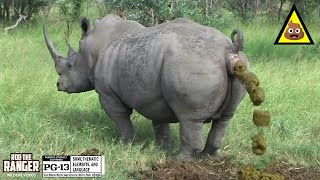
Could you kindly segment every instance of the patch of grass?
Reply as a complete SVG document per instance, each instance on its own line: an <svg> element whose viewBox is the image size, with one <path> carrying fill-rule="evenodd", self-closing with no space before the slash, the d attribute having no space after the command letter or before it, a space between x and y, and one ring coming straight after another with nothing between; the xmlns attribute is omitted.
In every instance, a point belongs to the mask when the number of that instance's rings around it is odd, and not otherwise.
<svg viewBox="0 0 320 180"><path fill-rule="evenodd" d="M268 143L268 150L266 154L260 157L251 155L251 144L250 137L259 131L251 122L253 109L249 98L247 97L240 105L237 112L230 125L227 141L231 148L231 153L236 155L237 159L241 159L246 163L254 162L258 164L262 162L268 162L275 159L286 159L293 163L297 163L309 166L318 166L319 155L320 149L319 136L314 135L317 124L319 113L319 105L316 99L320 98L319 82L319 77L320 61L311 61L305 60L297 62L291 62L287 60L279 59L276 61L253 63L253 70L261 80L261 87L265 88L266 97L266 101L261 105L260 109L268 109L273 117L269 128L263 130L266 136ZM262 163L265 165L269 163Z"/></svg>
<svg viewBox="0 0 320 180"><path fill-rule="evenodd" d="M57 91L55 85L58 77L55 71L51 57L45 45L42 33L42 23L37 23L31 27L24 27L15 29L6 36L0 33L0 88L0 161L9 158L10 152L32 152L35 159L40 159L42 155L56 155L60 154L73 155L78 154L87 148L98 148L106 157L106 176L102 179L127 179L127 173L142 168L147 168L152 162L161 162L172 155L161 150L153 143L154 137L151 122L139 115L134 114L134 123L137 133L135 143L126 146L119 142L115 126L102 110L95 92L68 95ZM272 117L271 127L264 130L268 143L268 152L262 156L255 156L251 151L251 143L250 138L258 131L252 122L253 107L248 97L241 103L228 129L228 133L222 150L222 154L235 157L237 161L244 163L250 163L259 167L263 167L275 160L284 159L292 163L316 167L320 159L319 111L320 87L320 63L314 46L274 46L273 43L281 27L276 26L266 27L262 32L259 25L242 26L241 28L245 35L245 52L252 62L252 68L261 81L261 86L266 92L266 100L260 108L270 110ZM55 45L60 52L66 52L66 47L63 39L65 26L62 22L48 27L49 33ZM176 151L179 144L178 123L171 127ZM72 36L72 43L76 48L81 33L77 23ZM316 35L315 30L309 27L310 34ZM208 132L210 127L207 123L203 131ZM225 35L231 33L231 29L224 29ZM313 36L314 40L320 37Z"/></svg>

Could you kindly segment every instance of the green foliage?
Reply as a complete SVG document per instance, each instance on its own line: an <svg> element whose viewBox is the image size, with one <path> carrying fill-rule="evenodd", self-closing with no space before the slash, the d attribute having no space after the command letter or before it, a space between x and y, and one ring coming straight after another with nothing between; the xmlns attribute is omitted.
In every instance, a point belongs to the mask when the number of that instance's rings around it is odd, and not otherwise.
<svg viewBox="0 0 320 180"><path fill-rule="evenodd" d="M82 18L80 17L83 6L83 4L85 0L72 0L73 9L72 10L72 15L73 19L77 19Z"/></svg>
<svg viewBox="0 0 320 180"><path fill-rule="evenodd" d="M52 2L51 0L1 0L0 3L0 18L6 18L8 21L11 17L14 21L15 20L17 19L19 14L26 15L29 19L33 17L38 15L40 11L45 9L46 8L51 6Z"/></svg>
<svg viewBox="0 0 320 180"><path fill-rule="evenodd" d="M217 26L222 27L226 26L225 19L222 15L222 11L217 9L211 8L210 14L207 13L202 1L178 0L180 1L162 0L155 0L151 1L141 0L130 1L118 0L104 0L105 6L109 7L110 11L109 13L113 13L125 18L137 21L142 24L146 26L150 26L162 23L166 21L171 20L177 18L188 18L198 22L205 25L213 25Z"/></svg>
<svg viewBox="0 0 320 180"><path fill-rule="evenodd" d="M256 11L254 1L246 0L227 0L226 3L225 7L236 15L237 18L238 16L240 20L245 21L251 20L255 17L256 13Z"/></svg>
<svg viewBox="0 0 320 180"><path fill-rule="evenodd" d="M320 4L320 0L304 0L305 4L305 6L306 12L305 10L306 15L308 15L313 16L320 17L320 10L319 8Z"/></svg>
<svg viewBox="0 0 320 180"><path fill-rule="evenodd" d="M201 4L200 2L194 1L191 4L190 2L185 0L181 0L177 5L176 11L175 12L175 16L178 17L186 18L194 20L194 21L199 23L205 25L213 26L219 28L223 28L228 26L227 22L227 20L229 24L232 24L234 20L233 18L230 18L229 14L221 9L213 9L213 11L209 13L211 14L206 14L205 10ZM221 15L224 14L224 16Z"/></svg>
<svg viewBox="0 0 320 180"><path fill-rule="evenodd" d="M170 1L168 0L155 0L151 1L143 0L137 0L133 1L133 0L128 1L120 0L105 0L105 5L111 7L111 13L114 13L119 15L122 17L128 18L134 20L136 20L145 25L148 26L164 22L165 20L172 19L170 11Z"/></svg>
<svg viewBox="0 0 320 180"><path fill-rule="evenodd" d="M85 0L57 0L56 2L58 5L59 9L59 13L67 19L73 21L78 20L80 19L82 14L81 14Z"/></svg>
<svg viewBox="0 0 320 180"><path fill-rule="evenodd" d="M149 26L164 22L165 21L180 17L186 17L206 25L224 26L231 23L225 23L231 20L224 17L226 11L233 16L234 21L240 21L244 22L253 21L257 16L265 18L270 22L276 20L280 21L281 19L285 18L286 14L283 10L289 11L292 4L295 3L301 10L301 14L307 14L316 11L318 12L317 16L320 16L319 6L320 0L281 0L284 6L280 8L280 0L271 0L267 1L263 0L257 0L253 1L249 0L229 0L225 1L215 0L202 0L198 1L190 0L153 0L149 1L145 0L131 0L127 1L123 0L104 0L105 6L109 7L109 12L117 14L122 17L138 21L145 26Z"/></svg>

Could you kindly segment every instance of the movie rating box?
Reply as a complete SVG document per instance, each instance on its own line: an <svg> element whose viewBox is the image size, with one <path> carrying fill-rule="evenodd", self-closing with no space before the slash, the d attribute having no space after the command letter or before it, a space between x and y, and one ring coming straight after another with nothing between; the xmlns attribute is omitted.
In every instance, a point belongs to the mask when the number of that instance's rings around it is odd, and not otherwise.
<svg viewBox="0 0 320 180"><path fill-rule="evenodd" d="M104 162L104 156L43 156L42 159L43 163L42 168L43 177L102 177L105 173Z"/></svg>

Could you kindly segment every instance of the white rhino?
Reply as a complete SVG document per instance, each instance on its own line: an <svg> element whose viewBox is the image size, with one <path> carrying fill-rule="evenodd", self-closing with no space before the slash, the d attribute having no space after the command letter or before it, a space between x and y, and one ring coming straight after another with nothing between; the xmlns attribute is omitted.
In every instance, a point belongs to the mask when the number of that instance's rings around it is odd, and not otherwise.
<svg viewBox="0 0 320 180"><path fill-rule="evenodd" d="M69 46L68 56L64 58L56 51L44 26L44 35L47 46L55 63L56 70L60 77L57 83L58 90L70 93L76 93L93 90L99 94L100 103L107 114L115 123L121 136L126 142L132 140L134 136L134 129L130 117L133 109L152 121L157 142L166 147L170 145L169 123L180 123L181 146L177 159L188 160L192 159L194 154L202 150L203 155L215 155L222 144L229 121L233 116L238 105L246 93L244 85L230 72L232 57L237 56L249 66L247 59L241 51L243 44L243 37L241 31L235 30L231 34L232 40L214 28L203 26L186 19L178 19L151 27L145 27L134 21L125 20L115 15L108 15L95 23L95 27L91 31L89 22L85 17L81 23L83 33L80 42L80 47L78 53ZM205 145L202 136L202 127L205 122L212 122L212 126ZM239 40L234 41L235 34Z"/></svg>

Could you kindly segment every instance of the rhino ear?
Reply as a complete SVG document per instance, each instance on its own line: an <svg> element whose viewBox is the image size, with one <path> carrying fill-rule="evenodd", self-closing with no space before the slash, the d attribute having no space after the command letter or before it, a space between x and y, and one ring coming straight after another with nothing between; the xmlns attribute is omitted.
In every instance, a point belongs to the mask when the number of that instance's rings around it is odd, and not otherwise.
<svg viewBox="0 0 320 180"><path fill-rule="evenodd" d="M90 29L90 23L88 19L84 17L81 21L82 35L82 37L86 36L87 33Z"/></svg>

